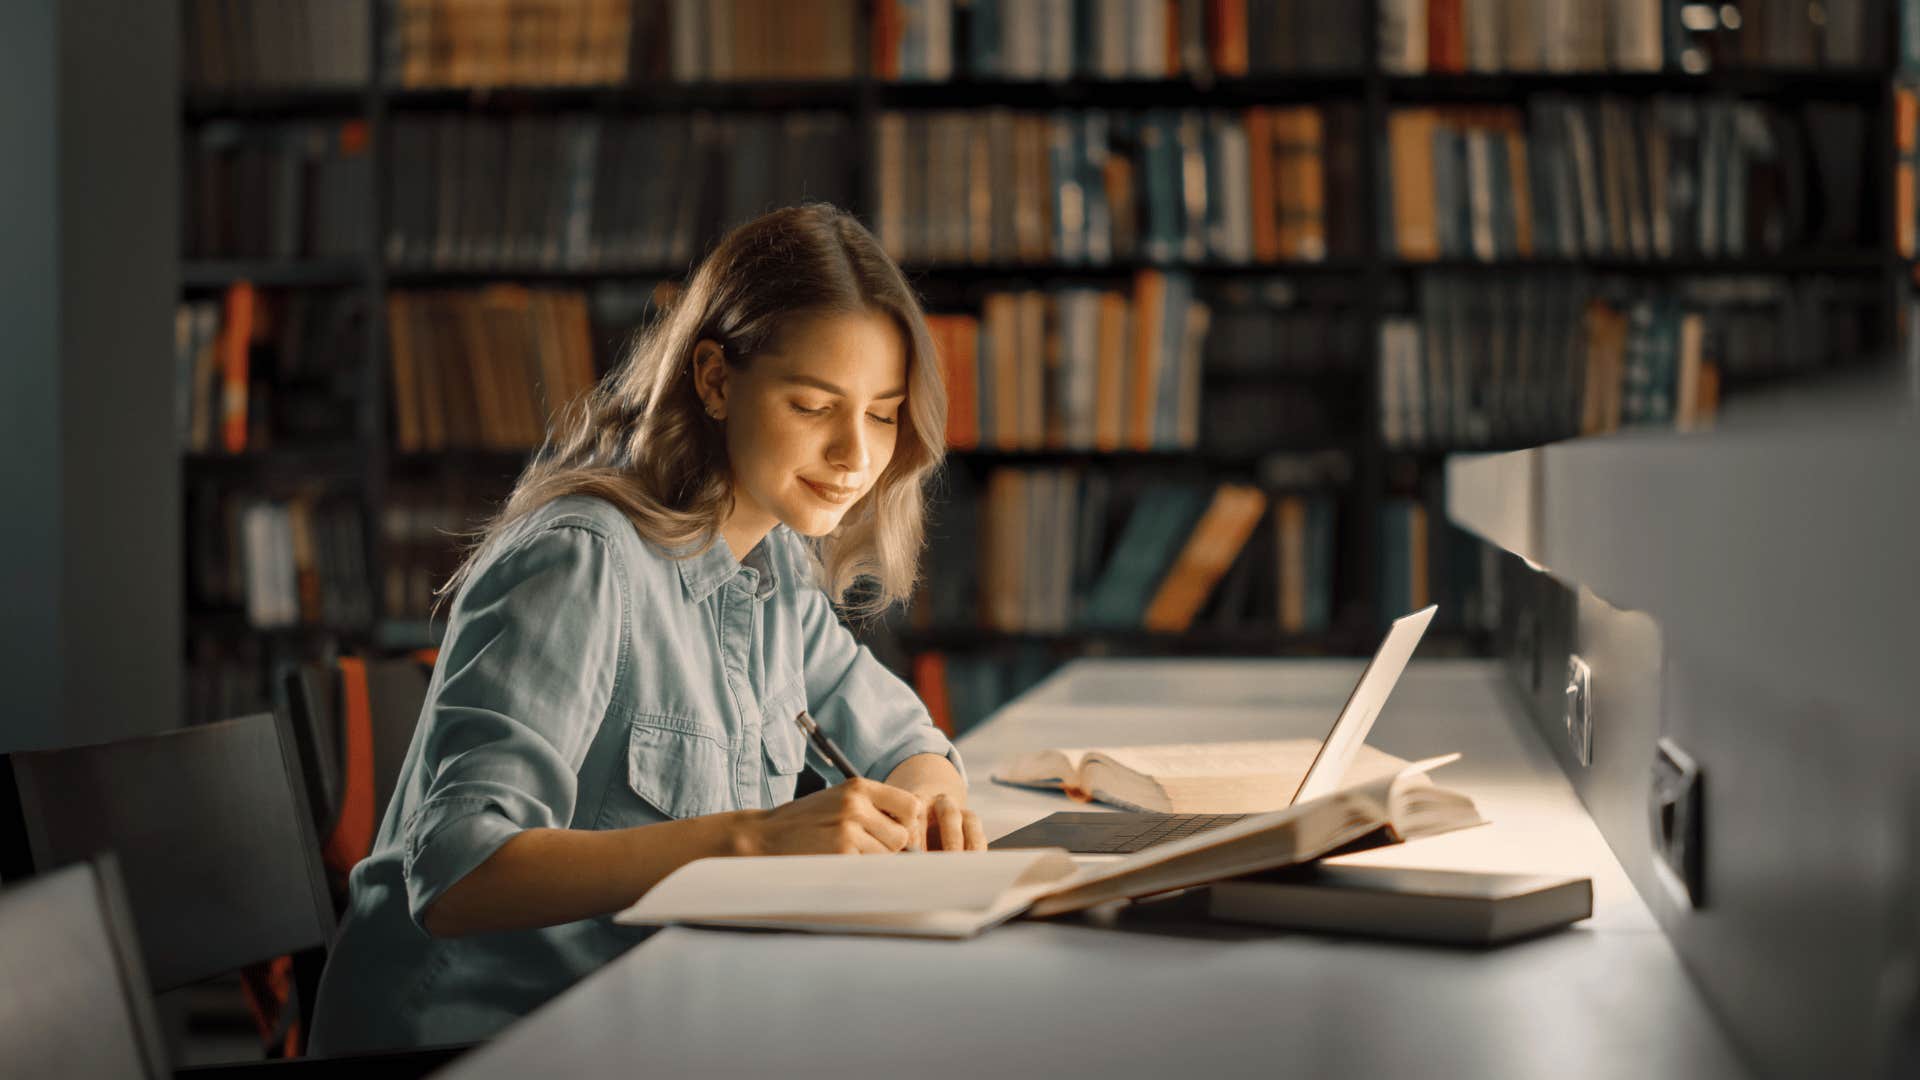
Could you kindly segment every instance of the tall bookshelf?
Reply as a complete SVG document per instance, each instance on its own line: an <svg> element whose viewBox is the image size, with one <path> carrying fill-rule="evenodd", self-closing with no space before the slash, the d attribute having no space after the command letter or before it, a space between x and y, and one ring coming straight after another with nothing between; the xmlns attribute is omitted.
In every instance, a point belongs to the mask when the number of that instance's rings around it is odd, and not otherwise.
<svg viewBox="0 0 1920 1080"><path fill-rule="evenodd" d="M1356 244L1316 260L1261 263L1131 257L1106 262L903 263L933 312L976 312L994 291L1087 286L1125 291L1141 270L1184 271L1201 295L1276 282L1303 298L1336 297L1360 330L1345 369L1293 381L1350 422L1310 448L1274 440L1271 451L1337 450L1345 467L1323 484L1338 510L1338 573L1326 629L1307 634L1217 626L1172 634L1133 629L994 630L979 624L916 626L909 617L871 630L877 650L910 675L925 656L998 658L1003 693L1067 656L1085 654L1365 654L1389 611L1380 599L1384 508L1405 499L1422 506L1432 531L1443 531L1438 462L1448 450L1516 448L1539 440L1517 436L1402 444L1384 434L1381 329L1394 320L1418 319L1421 292L1442 276L1461 294L1535 277L1575 276L1641 297L1678 293L1681 283L1751 278L1842 283L1868 292L1850 329L1865 356L1889 353L1896 341L1909 278L1890 226L1897 212L1893 129L1900 5L1863 0L1863 26L1887 31L1862 44L1871 62L1823 67L1817 55L1786 66L1743 67L1738 52L1677 32L1657 71L1411 71L1384 56L1405 0L1377 0L1353 20L1348 62L1296 56L1299 67L1226 78L977 78L967 75L971 20L1009 5L852 1L846 26L856 70L852 78L694 81L639 77L614 84L422 88L400 85L398 23L441 5L370 0L362 10L366 76L345 85L187 86L181 119L189 144L209 127L361 126L368 183L358 253L345 257L183 259L183 296L216 298L238 281L278 294L356 296L365 316L355 371L351 433L321 446L286 443L240 454L193 452L182 458L186 485L247 495L323 490L358 505L370 610L362 621L260 630L240 611L189 607L188 641L234 643L236 680L265 693L265 669L291 658L361 648L430 646L436 629L384 596L388 567L408 555L384 537L395 493L467 485L478 498L503 495L526 455L509 449L422 450L401 447L394 429L387 298L397 291L469 292L497 284L580 290L681 278L685 261L643 260L568 266L478 261L432 266L388 258L401 138L423 119L589 119L610 125L635 117L786 117L800 110L836 118L846 134L840 175L851 208L873 226L882 200L878 142L886 116L1028 111L1238 110L1339 103L1358 119L1353 199L1365 210ZM1393 184L1389 129L1402 109L1525 109L1543 97L1585 102L1831 103L1857 112L1869 137L1860 162L1863 207L1852 243L1725 255L1447 253L1435 258L1407 258L1387 234ZM1231 480L1282 489L1269 453L1201 446L1113 452L1079 449L955 450L949 471L980 494L997 468L1061 469L1105 474L1121 489L1160 477L1208 485ZM874 76L875 42L900 14L950 8L962 16L945 31L956 52L947 78ZM688 5L634 1L630 70L642 69L641 51L672 48L672 26L650 20ZM228 13L245 0L182 4L188 66L205 60L203 8ZM1484 650L1484 634L1461 626L1429 646L1468 654ZM1203 393L1231 395L1262 379L1206 376ZM1172 12L1205 22L1235 3L1194 3L1195 16L1173 0ZM597 362L605 364L616 326L594 326ZM1683 49L1711 53L1709 71L1683 71ZM743 20L760 9L743 0L719 5ZM188 557L207 541L189 520ZM1638 5L1677 18L1685 4ZM1781 5L1749 0L1754 20ZM653 69L671 74L675 63L650 52ZM1143 8L1141 4L1088 5L1086 11ZM1285 16L1294 6L1277 1L1265 17ZM1744 383L1729 372L1725 392L1738 395ZM626 6L583 3L597 13ZM924 37L900 42L925 51Z"/></svg>

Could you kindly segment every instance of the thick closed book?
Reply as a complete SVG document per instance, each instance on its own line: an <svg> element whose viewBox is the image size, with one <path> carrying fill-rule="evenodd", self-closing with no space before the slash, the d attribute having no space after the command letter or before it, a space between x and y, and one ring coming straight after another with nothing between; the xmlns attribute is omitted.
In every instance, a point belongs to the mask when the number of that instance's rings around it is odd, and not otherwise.
<svg viewBox="0 0 1920 1080"><path fill-rule="evenodd" d="M1209 888L1208 913L1215 919L1280 927L1472 945L1492 945L1566 926L1592 915L1591 878L1334 864L1321 862L1216 883Z"/></svg>
<svg viewBox="0 0 1920 1080"><path fill-rule="evenodd" d="M1095 801L1130 810L1170 813L1234 814L1268 812L1290 805L1324 744L1319 738L1235 742L1123 746L1095 749L1055 748L1013 757L995 770L992 779L1004 784L1062 791L1078 801ZM1362 744L1342 781L1345 786L1397 773L1408 765L1405 760Z"/></svg>
<svg viewBox="0 0 1920 1080"><path fill-rule="evenodd" d="M1424 773L1458 758L1457 754L1410 764L1398 771L1279 811L1255 815L1211 831L1155 846L1118 861L1080 866L1059 849L884 855L828 855L706 858L687 863L614 918L623 925L687 924L939 937L966 937L1023 912L1038 917L1076 912L1110 901L1132 899L1314 860L1326 855L1395 843L1482 823L1470 798L1434 785Z"/></svg>

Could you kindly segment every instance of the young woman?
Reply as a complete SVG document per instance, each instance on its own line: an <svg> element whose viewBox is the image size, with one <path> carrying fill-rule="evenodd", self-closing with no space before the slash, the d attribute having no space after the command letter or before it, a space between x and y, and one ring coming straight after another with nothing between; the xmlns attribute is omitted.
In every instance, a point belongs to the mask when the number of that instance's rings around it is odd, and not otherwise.
<svg viewBox="0 0 1920 1080"><path fill-rule="evenodd" d="M566 416L448 588L455 598L425 707L371 856L352 871L350 906L322 982L310 1047L316 1055L473 1041L489 1035L646 936L607 919L682 864L706 856L985 848L956 753L913 694L840 626L833 605L858 578L872 579L869 613L908 596L922 539L923 486L942 458L946 397L921 309L897 268L855 218L827 206L779 210L733 230L702 263L670 310L640 335L625 362ZM806 708L864 774L793 801L807 748L794 717Z"/></svg>

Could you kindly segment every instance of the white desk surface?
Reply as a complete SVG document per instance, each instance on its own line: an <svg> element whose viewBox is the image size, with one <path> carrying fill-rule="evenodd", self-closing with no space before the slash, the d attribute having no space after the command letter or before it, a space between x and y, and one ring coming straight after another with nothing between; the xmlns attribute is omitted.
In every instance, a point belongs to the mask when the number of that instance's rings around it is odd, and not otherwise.
<svg viewBox="0 0 1920 1080"><path fill-rule="evenodd" d="M448 1077L593 1074L977 1077L1004 1075L1562 1077L1743 1076L1746 1071L1491 661L1415 661L1368 741L1410 759L1459 749L1466 755L1435 778L1472 796L1491 825L1353 857L1356 862L1588 874L1595 881L1596 917L1561 933L1484 952L1194 922L1179 900L1080 919L1010 923L964 943L669 928L451 1066ZM960 740L978 809L991 837L1073 804L1062 796L995 785L986 778L997 758L1036 746L1323 735L1363 666L1359 661L1122 661L1073 663Z"/></svg>

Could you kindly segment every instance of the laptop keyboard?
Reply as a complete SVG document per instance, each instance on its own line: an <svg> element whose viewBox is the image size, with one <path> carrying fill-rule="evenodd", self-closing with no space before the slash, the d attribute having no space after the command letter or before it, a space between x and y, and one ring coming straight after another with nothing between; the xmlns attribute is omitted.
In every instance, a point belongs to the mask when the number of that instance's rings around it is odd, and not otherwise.
<svg viewBox="0 0 1920 1080"><path fill-rule="evenodd" d="M1157 816L1138 831L1115 830L1114 834L1097 842L1074 846L1077 852L1103 854L1137 852L1158 844L1177 840L1239 821L1248 816L1243 814L1172 814Z"/></svg>

